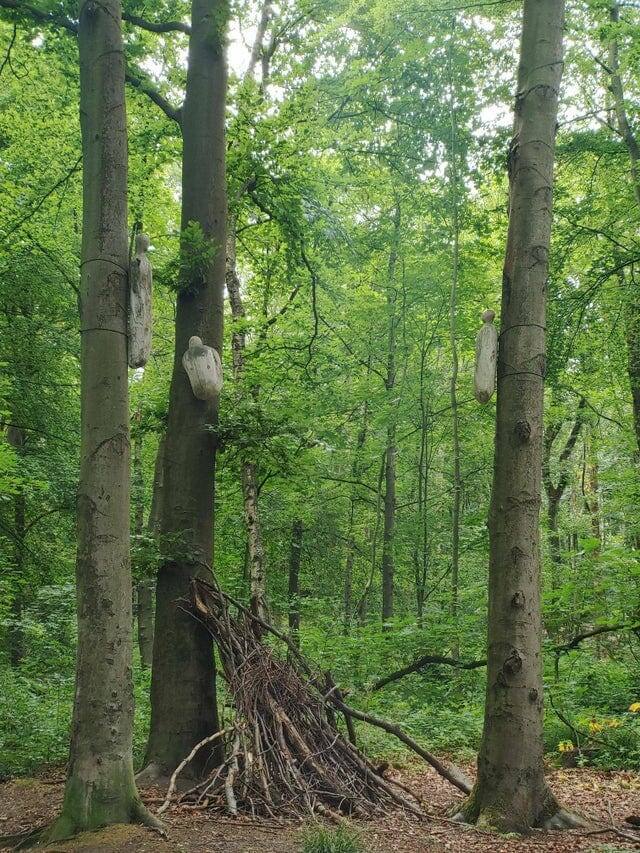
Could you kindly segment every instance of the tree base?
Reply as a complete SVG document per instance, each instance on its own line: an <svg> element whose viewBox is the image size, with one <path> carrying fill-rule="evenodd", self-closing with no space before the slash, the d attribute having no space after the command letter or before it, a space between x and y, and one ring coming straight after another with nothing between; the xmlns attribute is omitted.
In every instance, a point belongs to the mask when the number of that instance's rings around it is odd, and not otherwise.
<svg viewBox="0 0 640 853"><path fill-rule="evenodd" d="M135 777L136 786L141 789L152 787L159 787L166 788L169 784L171 774L166 772L166 770L157 763L151 762L138 772Z"/></svg>
<svg viewBox="0 0 640 853"><path fill-rule="evenodd" d="M484 801L482 789L477 783L473 790L462 806L452 817L453 821L474 825L484 830L502 833L516 833L524 836L533 829L562 830L586 827L587 823L582 817L560 807L556 799L549 789L540 797L540 805L538 809L532 808L529 813L536 815L530 822L526 820L505 802L504 807L497 803L494 796L488 803Z"/></svg>
<svg viewBox="0 0 640 853"><path fill-rule="evenodd" d="M59 817L51 824L13 838L13 850L24 850L64 841L86 832L93 832L103 829L107 826L127 824L141 825L165 837L166 835L162 822L148 811L139 799L135 799L132 803L128 817L120 821L115 820L108 823L97 821L93 825L90 819L81 824L63 810Z"/></svg>

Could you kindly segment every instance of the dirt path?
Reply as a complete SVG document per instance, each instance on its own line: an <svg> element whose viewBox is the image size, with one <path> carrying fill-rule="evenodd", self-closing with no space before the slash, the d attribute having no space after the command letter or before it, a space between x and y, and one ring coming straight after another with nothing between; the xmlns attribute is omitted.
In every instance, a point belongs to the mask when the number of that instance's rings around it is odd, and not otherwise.
<svg viewBox="0 0 640 853"><path fill-rule="evenodd" d="M430 853L434 851L454 851L458 853L528 853L533 850L551 853L615 853L640 849L640 844L612 833L589 835L582 831L562 833L537 833L526 839L500 837L446 823L446 816L457 799L457 792L433 772L421 769L403 771L398 775L419 794L435 819L423 825L401 814L359 826L368 853ZM174 807L164 816L168 834L166 841L138 827L116 827L45 848L50 853L81 851L87 853L201 853L300 853L300 824L265 822L258 823ZM589 770L561 770L549 774L554 790L564 804L593 820L609 825L612 817L616 826L626 833L640 837L640 832L623 824L628 815L640 815L640 774L612 773ZM47 823L55 814L60 804L63 786L62 778L15 780L0 786L0 835L14 834ZM160 791L145 793L147 799L157 799Z"/></svg>

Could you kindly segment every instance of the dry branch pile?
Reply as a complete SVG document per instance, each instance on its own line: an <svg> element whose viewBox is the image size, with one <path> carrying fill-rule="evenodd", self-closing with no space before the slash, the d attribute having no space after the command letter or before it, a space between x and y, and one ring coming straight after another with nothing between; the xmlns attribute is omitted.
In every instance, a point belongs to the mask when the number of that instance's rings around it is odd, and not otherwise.
<svg viewBox="0 0 640 853"><path fill-rule="evenodd" d="M215 639L235 711L235 720L229 728L203 742L201 747L217 738L224 738L226 760L204 780L179 798L197 806L224 809L233 815L243 813L255 816L293 816L317 814L338 820L345 815L367 818L383 814L393 808L400 808L424 817L418 798L389 779L338 730L333 703L336 690L313 672L302 656L287 639L216 588L201 581L193 581L191 607L193 614L206 625ZM277 655L264 640L265 631L273 633L289 646L288 661ZM196 752L198 746L175 773L162 810L167 807L174 792L177 775ZM234 617L230 612L231 602L238 613Z"/></svg>

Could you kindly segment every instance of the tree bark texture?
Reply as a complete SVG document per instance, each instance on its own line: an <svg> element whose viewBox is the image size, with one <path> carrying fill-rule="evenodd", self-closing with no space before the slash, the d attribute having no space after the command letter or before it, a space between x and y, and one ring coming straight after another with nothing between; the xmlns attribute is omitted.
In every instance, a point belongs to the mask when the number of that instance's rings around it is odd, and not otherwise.
<svg viewBox="0 0 640 853"><path fill-rule="evenodd" d="M509 226L502 292L502 316L498 366L498 389L493 488L489 522L490 542L488 657L484 734L478 762L478 781L459 815L466 820L508 831L526 831L538 825L564 825L570 818L560 810L544 777L542 727L543 711L541 637L539 518L541 495L546 299L552 212L553 169L559 90L563 66L564 1L560 0L525 0L514 130L509 157L510 197Z"/></svg>
<svg viewBox="0 0 640 853"><path fill-rule="evenodd" d="M181 608L178 602L187 596L191 577L210 577L213 551L215 440L218 400L205 401L195 398L181 360L192 336L199 336L204 344L222 352L226 229L225 143L224 127L226 92L226 30L229 11L227 0L193 0L185 103L181 112L183 147L181 245L184 275L178 286L175 347L166 436L160 538L164 556L158 573L151 696L151 723L144 778L168 776L197 743L218 730L213 643L208 631ZM200 776L211 762L220 759L219 747L200 750L189 766L193 776ZM199 238L194 246L194 232Z"/></svg>
<svg viewBox="0 0 640 853"><path fill-rule="evenodd" d="M127 353L127 286L128 264L127 212L127 146L125 104L125 65L121 34L121 4L115 0L83 0L79 9L80 106L83 152L83 219L81 281L81 458L78 497L77 605L78 633L75 695L69 765L62 813L48 835L53 840L109 824L145 819L136 793L132 757L133 696L132 679L132 608L130 558L130 458Z"/></svg>

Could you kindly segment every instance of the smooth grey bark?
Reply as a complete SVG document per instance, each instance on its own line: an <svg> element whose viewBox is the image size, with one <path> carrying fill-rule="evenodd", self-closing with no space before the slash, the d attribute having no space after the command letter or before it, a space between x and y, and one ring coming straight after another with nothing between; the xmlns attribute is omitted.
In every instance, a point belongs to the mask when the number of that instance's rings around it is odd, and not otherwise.
<svg viewBox="0 0 640 853"><path fill-rule="evenodd" d="M77 607L78 635L75 696L68 773L61 815L46 836L50 841L109 824L151 820L141 805L135 789L132 755L133 697L132 674L132 613L130 559L130 465L127 351L127 146L125 104L125 66L121 34L121 8L119 0L85 0L80 4L78 35L80 62L80 110L83 152L83 218L81 272L81 456L78 495Z"/></svg>
<svg viewBox="0 0 640 853"><path fill-rule="evenodd" d="M545 780L543 761L543 686L542 682L539 521L541 486L545 357L546 292L552 216L553 170L559 91L563 66L564 0L525 0L513 137L509 157L510 198L508 235L503 279L501 332L498 363L497 412L493 485L489 522L490 548L487 686L483 738L478 761L478 779L458 818L507 831L525 832L536 826L565 826L573 819L560 809Z"/></svg>
<svg viewBox="0 0 640 853"><path fill-rule="evenodd" d="M222 354L223 341L226 223L225 143L226 61L226 31L229 12L227 0L193 0L185 103L180 113L183 141L181 226L183 235L195 230L200 238L197 245L184 237L181 243L184 277L178 284L175 348L165 445L160 539L163 552L156 589L156 612L151 694L151 724L142 779L146 781L169 775L198 742L218 730L214 657L211 635L178 605L187 595L192 577L210 578L212 569L217 400L205 401L195 398L181 360L194 334ZM191 775L198 776L220 756L219 748L201 749L189 766Z"/></svg>
<svg viewBox="0 0 640 853"><path fill-rule="evenodd" d="M394 215L392 240L387 273L387 315L388 323L387 346L387 368L385 382L388 411L387 435L384 468L384 479L385 483L382 566L382 618L383 622L393 618L394 612L395 536L396 506L396 416L394 394L396 379L396 356L397 294L394 281L400 238L401 212L400 204L397 202Z"/></svg>

